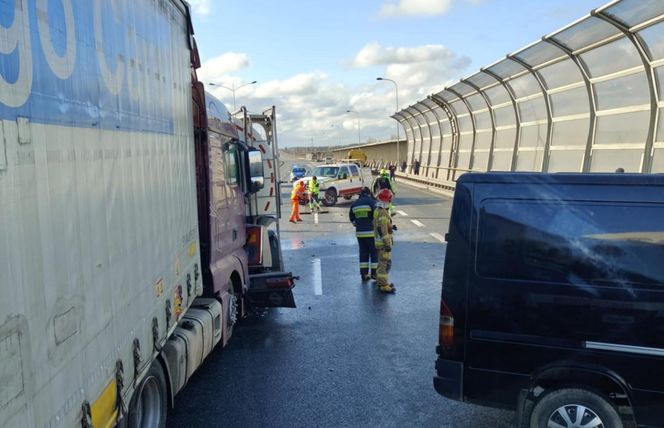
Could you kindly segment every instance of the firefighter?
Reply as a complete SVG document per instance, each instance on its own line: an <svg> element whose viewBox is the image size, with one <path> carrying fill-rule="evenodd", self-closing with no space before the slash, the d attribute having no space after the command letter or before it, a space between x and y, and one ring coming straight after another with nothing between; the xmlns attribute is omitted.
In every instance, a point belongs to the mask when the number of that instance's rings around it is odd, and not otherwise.
<svg viewBox="0 0 664 428"><path fill-rule="evenodd" d="M292 207L290 219L290 222L294 223L302 221L299 214L299 208L300 200L303 196L305 192L304 182L301 180L296 182L292 191L291 196L291 201Z"/></svg>
<svg viewBox="0 0 664 428"><path fill-rule="evenodd" d="M309 204L309 208L312 213L315 207L320 212L320 204L319 200L320 186L316 176L313 176L311 180L308 182Z"/></svg>
<svg viewBox="0 0 664 428"><path fill-rule="evenodd" d="M385 189L389 189L394 196L396 194L392 180L390 179L390 175L389 171L385 169L381 169L379 174L374 181L372 188L374 195L377 195L380 190Z"/></svg>
<svg viewBox="0 0 664 428"><path fill-rule="evenodd" d="M383 189L378 192L378 200L373 217L373 225L375 244L378 254L377 285L380 291L384 293L394 293L396 289L393 284L389 282L389 272L391 268L391 252L393 244L393 227L389 208L392 198L392 192L388 189Z"/></svg>
<svg viewBox="0 0 664 428"><path fill-rule="evenodd" d="M376 273L378 266L378 259L374 241L373 220L376 201L372 198L370 188L364 187L361 192L358 200L353 203L349 211L349 218L356 230L356 235L359 247L359 264L362 281L367 281L370 279L376 279ZM371 274L368 273L371 269Z"/></svg>

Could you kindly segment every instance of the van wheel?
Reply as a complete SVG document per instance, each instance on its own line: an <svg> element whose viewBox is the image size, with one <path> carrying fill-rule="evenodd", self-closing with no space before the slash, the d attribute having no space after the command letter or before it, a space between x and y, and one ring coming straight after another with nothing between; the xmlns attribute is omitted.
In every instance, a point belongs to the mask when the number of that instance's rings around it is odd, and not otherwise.
<svg viewBox="0 0 664 428"><path fill-rule="evenodd" d="M335 205L337 201L337 193L335 189L327 189L325 192L324 196L323 203L325 206L330 207Z"/></svg>
<svg viewBox="0 0 664 428"><path fill-rule="evenodd" d="M547 394L536 404L531 415L530 428L622 428L623 424L620 417L615 409L606 399L595 393L581 389L560 389Z"/></svg>
<svg viewBox="0 0 664 428"><path fill-rule="evenodd" d="M165 377L163 371L159 362L155 360L150 367L148 372L134 392L130 405L128 413L128 428L161 428L165 427L167 408L167 390Z"/></svg>

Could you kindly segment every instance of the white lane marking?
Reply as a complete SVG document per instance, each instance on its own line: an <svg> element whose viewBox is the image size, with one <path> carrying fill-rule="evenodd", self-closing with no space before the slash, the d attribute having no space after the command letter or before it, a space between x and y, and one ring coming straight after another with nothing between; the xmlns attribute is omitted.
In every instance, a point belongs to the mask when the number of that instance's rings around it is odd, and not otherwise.
<svg viewBox="0 0 664 428"><path fill-rule="evenodd" d="M419 227L423 227L425 226L424 224L417 220L412 220L411 218L411 222L417 226Z"/></svg>
<svg viewBox="0 0 664 428"><path fill-rule="evenodd" d="M437 233L430 233L431 236L436 239L443 243L445 243L445 237Z"/></svg>
<svg viewBox="0 0 664 428"><path fill-rule="evenodd" d="M315 225L318 225L319 223L319 219L318 212L315 212L314 215L314 219Z"/></svg>
<svg viewBox="0 0 664 428"><path fill-rule="evenodd" d="M401 210L397 210L397 213L402 216L406 216L407 218L408 214L407 213Z"/></svg>
<svg viewBox="0 0 664 428"><path fill-rule="evenodd" d="M314 293L319 296L323 294L322 285L321 262L320 258L315 258L312 260L313 268L312 266L313 271L312 274L314 289Z"/></svg>

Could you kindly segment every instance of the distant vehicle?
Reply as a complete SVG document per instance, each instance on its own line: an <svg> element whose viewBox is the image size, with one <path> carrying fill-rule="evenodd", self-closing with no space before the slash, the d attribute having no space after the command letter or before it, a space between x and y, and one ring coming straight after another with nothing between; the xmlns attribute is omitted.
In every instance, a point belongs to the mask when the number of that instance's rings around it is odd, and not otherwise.
<svg viewBox="0 0 664 428"><path fill-rule="evenodd" d="M347 156L348 160L349 160L356 163L360 166L365 166L367 161L367 156L362 149L352 149L347 152Z"/></svg>
<svg viewBox="0 0 664 428"><path fill-rule="evenodd" d="M312 176L316 176L320 184L320 190L323 195L322 203L326 206L334 206L339 196L349 201L354 195L358 195L364 185L364 178L361 170L357 165L350 163L335 163L314 168L310 175L301 179L307 184Z"/></svg>
<svg viewBox="0 0 664 428"><path fill-rule="evenodd" d="M304 177L306 174L306 168L300 166L294 165L291 170L290 175L290 181L293 182L299 179Z"/></svg>
<svg viewBox="0 0 664 428"><path fill-rule="evenodd" d="M329 157L325 157L324 163L326 164L330 164L334 163L334 161L333 157L327 156Z"/></svg>
<svg viewBox="0 0 664 428"><path fill-rule="evenodd" d="M434 389L450 399L518 410L519 427L560 427L581 426L610 428L664 426L664 223L664 176L628 174L534 174L492 173L463 175L457 183L449 229L443 281Z"/></svg>

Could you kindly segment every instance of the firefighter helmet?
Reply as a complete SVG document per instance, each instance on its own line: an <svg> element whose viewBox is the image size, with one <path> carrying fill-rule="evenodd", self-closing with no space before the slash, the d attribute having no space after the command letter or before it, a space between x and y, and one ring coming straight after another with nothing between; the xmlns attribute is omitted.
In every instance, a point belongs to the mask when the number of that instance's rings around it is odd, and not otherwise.
<svg viewBox="0 0 664 428"><path fill-rule="evenodd" d="M385 188L380 190L377 196L377 199L381 202L390 203L392 200L393 194L389 189Z"/></svg>
<svg viewBox="0 0 664 428"><path fill-rule="evenodd" d="M381 169L380 172L380 176L384 177L388 177L389 175L389 173L387 169Z"/></svg>

